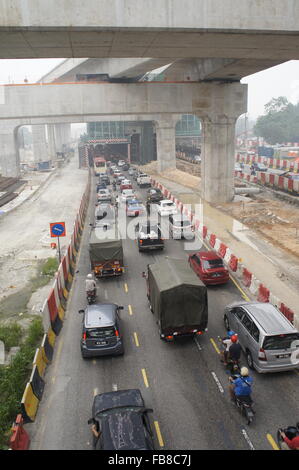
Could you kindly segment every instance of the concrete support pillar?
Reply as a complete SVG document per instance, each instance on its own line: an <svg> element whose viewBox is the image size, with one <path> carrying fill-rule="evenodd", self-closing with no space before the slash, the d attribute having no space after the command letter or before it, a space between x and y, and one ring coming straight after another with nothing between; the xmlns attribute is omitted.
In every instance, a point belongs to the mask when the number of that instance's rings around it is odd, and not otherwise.
<svg viewBox="0 0 299 470"><path fill-rule="evenodd" d="M142 128L141 149L141 159L142 163L148 163L154 159L154 147L153 149L154 142L153 123L149 121L145 121L147 122L144 122Z"/></svg>
<svg viewBox="0 0 299 470"><path fill-rule="evenodd" d="M69 123L63 123L59 124L55 124L55 133L56 151L59 152L64 152L66 147L68 147L71 140L71 124Z"/></svg>
<svg viewBox="0 0 299 470"><path fill-rule="evenodd" d="M176 169L175 135L175 126L179 116L173 115L165 115L155 122L156 126L157 155L158 167L158 172L160 173L168 170Z"/></svg>
<svg viewBox="0 0 299 470"><path fill-rule="evenodd" d="M47 161L49 159L48 152L46 136L46 130L45 125L33 125L32 128L33 147L34 161L37 162Z"/></svg>
<svg viewBox="0 0 299 470"><path fill-rule="evenodd" d="M201 168L201 192L202 198L209 202L213 203L228 202L232 200L234 196L234 165L235 143L235 128L236 118L230 118L223 116L212 115L208 117L203 118L202 122L203 136L203 140L201 153L202 157Z"/></svg>
<svg viewBox="0 0 299 470"><path fill-rule="evenodd" d="M54 125L50 124L52 125L47 125L48 144L49 157L51 161L57 160L56 159L56 151L55 136L55 132Z"/></svg>
<svg viewBox="0 0 299 470"><path fill-rule="evenodd" d="M17 129L16 124L11 121L1 121L0 124L0 175L7 177L20 177L20 158L18 146Z"/></svg>

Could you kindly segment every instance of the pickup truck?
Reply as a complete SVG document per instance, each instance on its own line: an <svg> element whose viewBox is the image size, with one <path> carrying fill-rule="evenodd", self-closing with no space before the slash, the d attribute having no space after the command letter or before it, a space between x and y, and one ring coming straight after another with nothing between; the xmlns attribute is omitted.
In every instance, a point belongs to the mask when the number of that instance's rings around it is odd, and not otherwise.
<svg viewBox="0 0 299 470"><path fill-rule="evenodd" d="M149 176L143 173L141 173L137 178L137 183L139 187L150 187L151 185L151 181Z"/></svg>
<svg viewBox="0 0 299 470"><path fill-rule="evenodd" d="M152 224L148 221L142 223L138 223L135 227L137 234L137 240L139 252L143 251L154 250L160 249L160 250L164 249L164 240L162 236L160 224Z"/></svg>

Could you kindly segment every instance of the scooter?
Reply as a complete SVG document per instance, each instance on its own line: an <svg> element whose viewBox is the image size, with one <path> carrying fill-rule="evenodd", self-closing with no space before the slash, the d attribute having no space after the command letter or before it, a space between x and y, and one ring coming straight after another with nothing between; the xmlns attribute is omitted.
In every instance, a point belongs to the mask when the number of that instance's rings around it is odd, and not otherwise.
<svg viewBox="0 0 299 470"><path fill-rule="evenodd" d="M281 432L284 432L288 438L288 439L292 440L295 437L299 435L299 422L297 422L295 426L289 426L286 428L279 428L277 432L277 439L278 445L281 450L287 450L282 447L283 439L281 435Z"/></svg>
<svg viewBox="0 0 299 470"><path fill-rule="evenodd" d="M91 290L86 292L87 301L89 305L94 303L96 300L96 294L95 290Z"/></svg>
<svg viewBox="0 0 299 470"><path fill-rule="evenodd" d="M245 396L245 395L241 396L235 396L235 404L240 411L243 417L244 416L245 417L247 421L247 425L249 425L252 423L255 413L252 407L253 401L250 395ZM238 375L233 375L229 378L230 382L238 377Z"/></svg>

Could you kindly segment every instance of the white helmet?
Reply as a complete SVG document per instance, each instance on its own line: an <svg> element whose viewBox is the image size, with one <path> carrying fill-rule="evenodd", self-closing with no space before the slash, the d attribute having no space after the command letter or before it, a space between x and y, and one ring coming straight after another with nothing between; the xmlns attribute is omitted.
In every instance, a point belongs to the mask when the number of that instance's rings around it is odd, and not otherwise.
<svg viewBox="0 0 299 470"><path fill-rule="evenodd" d="M249 375L249 371L248 371L247 367L242 367L240 373L241 371L241 376L247 376Z"/></svg>
<svg viewBox="0 0 299 470"><path fill-rule="evenodd" d="M89 273L87 276L87 279L93 279L93 275Z"/></svg>

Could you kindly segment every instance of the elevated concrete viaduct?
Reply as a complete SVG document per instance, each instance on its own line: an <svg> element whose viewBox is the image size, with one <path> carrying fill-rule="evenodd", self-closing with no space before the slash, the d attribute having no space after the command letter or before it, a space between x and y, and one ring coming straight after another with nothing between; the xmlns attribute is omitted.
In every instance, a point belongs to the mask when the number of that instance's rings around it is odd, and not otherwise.
<svg viewBox="0 0 299 470"><path fill-rule="evenodd" d="M4 103L0 105L0 120L12 121L11 145L15 146L14 134L16 125L64 122L84 122L94 120L100 116L121 116L144 115L147 120L154 114L156 127L159 171L175 168L175 124L180 114L196 114L204 122L204 140L203 147L204 161L202 177L203 181L203 198L211 202L228 201L233 198L234 134L235 122L239 115L246 111L247 99L247 86L237 83L227 84L205 83L154 83L119 84L101 83L79 84L63 84L4 86Z"/></svg>

